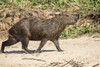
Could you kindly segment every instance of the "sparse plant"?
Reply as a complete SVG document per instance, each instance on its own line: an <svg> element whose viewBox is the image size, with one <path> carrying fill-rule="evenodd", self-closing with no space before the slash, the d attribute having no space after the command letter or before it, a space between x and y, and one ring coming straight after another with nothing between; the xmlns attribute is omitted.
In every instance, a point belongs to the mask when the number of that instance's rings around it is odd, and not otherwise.
<svg viewBox="0 0 100 67"><path fill-rule="evenodd" d="M64 30L65 31L61 33L61 38L75 38L79 36L81 36L85 34L89 36L90 36L95 33L100 33L100 28L98 28L98 23L94 23L96 24L93 24L81 26L68 27Z"/></svg>

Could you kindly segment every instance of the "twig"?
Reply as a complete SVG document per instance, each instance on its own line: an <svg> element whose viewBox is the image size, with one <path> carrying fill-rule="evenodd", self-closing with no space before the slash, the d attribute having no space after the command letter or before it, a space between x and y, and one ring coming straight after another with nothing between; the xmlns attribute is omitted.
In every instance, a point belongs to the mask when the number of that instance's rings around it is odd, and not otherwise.
<svg viewBox="0 0 100 67"><path fill-rule="evenodd" d="M96 67L100 64L96 64L91 67Z"/></svg>

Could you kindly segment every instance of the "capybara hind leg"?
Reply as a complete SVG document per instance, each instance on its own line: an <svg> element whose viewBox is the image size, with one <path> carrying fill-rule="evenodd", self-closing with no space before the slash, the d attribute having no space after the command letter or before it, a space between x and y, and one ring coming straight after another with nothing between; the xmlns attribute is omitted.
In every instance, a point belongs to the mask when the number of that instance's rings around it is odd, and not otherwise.
<svg viewBox="0 0 100 67"><path fill-rule="evenodd" d="M6 41L2 42L1 51L3 54L4 52L5 46L10 46L18 42L18 40L13 40L9 39Z"/></svg>
<svg viewBox="0 0 100 67"><path fill-rule="evenodd" d="M31 53L31 51L26 47L28 47L29 39L30 38L26 37L21 40L22 45L22 49L27 53Z"/></svg>
<svg viewBox="0 0 100 67"><path fill-rule="evenodd" d="M1 52L4 53L5 45L3 41L1 47Z"/></svg>

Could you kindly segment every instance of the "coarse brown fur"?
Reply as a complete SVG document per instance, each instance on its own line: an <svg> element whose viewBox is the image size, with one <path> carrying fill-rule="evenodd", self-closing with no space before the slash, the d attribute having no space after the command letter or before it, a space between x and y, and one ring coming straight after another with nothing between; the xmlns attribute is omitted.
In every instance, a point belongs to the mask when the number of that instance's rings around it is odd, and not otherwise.
<svg viewBox="0 0 100 67"><path fill-rule="evenodd" d="M2 43L1 52L5 52L4 51L5 46L9 46L14 44L20 41L21 41L22 45L22 49L26 50L24 51L29 53L30 53L30 52L27 47L29 42L29 40L39 40L41 41L40 45L36 51L34 52L40 52L40 51L47 41L50 40L54 43L58 51L62 51L59 45L58 39L60 35L61 32L65 29L66 25L75 24L77 22L78 18L78 16L76 15L72 15L60 14L51 19L46 19L35 17L33 17L25 18L21 20L12 27L11 28L9 31L9 37L7 41L5 41Z"/></svg>

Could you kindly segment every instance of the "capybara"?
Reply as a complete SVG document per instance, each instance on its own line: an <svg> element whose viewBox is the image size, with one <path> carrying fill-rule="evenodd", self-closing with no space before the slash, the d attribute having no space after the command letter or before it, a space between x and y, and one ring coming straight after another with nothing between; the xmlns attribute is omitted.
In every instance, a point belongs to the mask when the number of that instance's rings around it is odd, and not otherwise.
<svg viewBox="0 0 100 67"><path fill-rule="evenodd" d="M2 41L1 52L4 53L5 46L10 46L20 41L22 44L22 50L23 48L26 53L30 53L30 50L26 47L28 47L29 40L33 40L37 41L40 40L41 42L38 48L35 52L40 52L42 48L48 40L52 41L55 45L58 51L62 51L62 50L59 45L58 39L62 31L65 29L66 25L68 25L75 24L79 18L79 15L73 14L69 14L69 15L67 14L62 14L64 13L56 15L54 16L56 17L49 19L45 19L37 17L33 17L35 16L31 17L25 18L16 23L16 24L9 29L8 34L9 32L8 39L9 40L7 40L3 42Z"/></svg>

